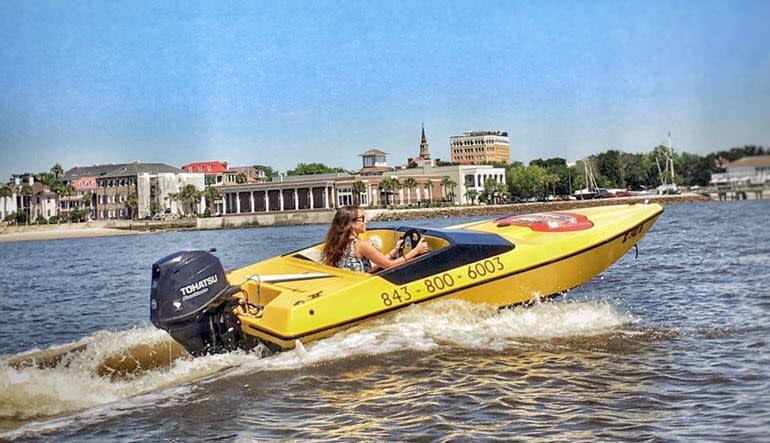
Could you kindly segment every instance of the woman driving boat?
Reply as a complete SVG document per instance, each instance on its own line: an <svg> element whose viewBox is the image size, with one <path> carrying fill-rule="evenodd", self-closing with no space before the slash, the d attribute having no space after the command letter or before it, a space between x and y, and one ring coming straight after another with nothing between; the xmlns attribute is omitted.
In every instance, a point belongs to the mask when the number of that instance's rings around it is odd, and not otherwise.
<svg viewBox="0 0 770 443"><path fill-rule="evenodd" d="M429 251L428 245L423 238L408 252L401 256L397 256L399 244L386 255L380 252L377 248L367 241L360 241L359 235L366 231L366 217L358 206L346 206L338 209L327 232L322 253L323 262L328 265L364 272L368 272L401 264Z"/></svg>

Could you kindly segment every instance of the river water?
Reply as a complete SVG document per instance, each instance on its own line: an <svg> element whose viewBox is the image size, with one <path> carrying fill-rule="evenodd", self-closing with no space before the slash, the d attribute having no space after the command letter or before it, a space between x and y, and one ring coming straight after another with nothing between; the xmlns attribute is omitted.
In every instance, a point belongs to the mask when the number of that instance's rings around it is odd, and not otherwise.
<svg viewBox="0 0 770 443"><path fill-rule="evenodd" d="M260 441L264 440L529 441L768 441L770 421L770 200L670 204L651 231L640 241L638 259L633 250L590 282L550 301L525 308L504 310L454 301L415 307L289 352L268 356L240 353L176 360L158 368L114 376L97 371L98 363L140 344L167 344L169 337L149 324L149 268L154 261L181 248L214 248L227 269L322 240L325 225L146 234L116 237L0 243L0 403L0 440L35 441ZM63 349L86 344L85 351L67 353L54 367L14 366L9 361L47 349ZM416 226L445 226L472 219L450 218L409 221Z"/></svg>

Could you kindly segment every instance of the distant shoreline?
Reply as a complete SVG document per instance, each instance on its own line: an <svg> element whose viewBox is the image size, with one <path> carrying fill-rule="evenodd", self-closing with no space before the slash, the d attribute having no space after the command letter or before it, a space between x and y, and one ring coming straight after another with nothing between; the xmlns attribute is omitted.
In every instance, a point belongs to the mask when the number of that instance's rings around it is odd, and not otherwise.
<svg viewBox="0 0 770 443"><path fill-rule="evenodd" d="M680 195L654 195L625 198L585 200L558 201L499 205L461 206L401 209L366 209L367 216L374 221L410 220L426 218L435 218L500 214L509 213L529 213L547 211L558 211L581 207L600 206L611 204L638 203L645 201L667 204L707 201L716 201L709 197L698 194L684 194ZM197 226L189 220L181 220L176 223L171 222L151 223L133 221L119 224L114 221L58 224L54 225L6 226L0 228L0 243L13 242L130 235L152 232L162 232L208 228ZM211 229L229 229L229 226Z"/></svg>
<svg viewBox="0 0 770 443"><path fill-rule="evenodd" d="M110 236L136 235L142 232L120 229L96 227L78 226L61 229L58 225L41 225L35 227L36 229L15 230L15 227L4 227L0 234L0 243L25 241L49 240L75 238L101 237ZM18 228L29 228L27 226Z"/></svg>

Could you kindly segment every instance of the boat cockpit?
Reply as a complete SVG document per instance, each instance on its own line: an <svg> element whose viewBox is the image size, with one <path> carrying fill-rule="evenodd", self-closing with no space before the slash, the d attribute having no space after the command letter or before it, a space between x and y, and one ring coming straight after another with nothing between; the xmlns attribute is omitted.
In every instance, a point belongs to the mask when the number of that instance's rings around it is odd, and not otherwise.
<svg viewBox="0 0 770 443"><path fill-rule="evenodd" d="M368 241L384 254L392 250L400 239L404 239L404 253L408 252L420 238L424 238L430 248L430 252L415 258L404 264L377 271L373 274L381 277L395 284L403 284L416 279L423 278L469 263L485 259L514 249L515 245L497 234L457 229L448 230L443 229L400 227L398 228L383 228L367 230L359 236L363 241ZM321 264L321 254L323 242L287 255L312 261Z"/></svg>

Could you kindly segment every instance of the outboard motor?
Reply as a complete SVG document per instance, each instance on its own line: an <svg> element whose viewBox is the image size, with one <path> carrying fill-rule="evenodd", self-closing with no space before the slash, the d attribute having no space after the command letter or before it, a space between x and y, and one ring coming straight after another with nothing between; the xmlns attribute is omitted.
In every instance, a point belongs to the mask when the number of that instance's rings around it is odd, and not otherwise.
<svg viewBox="0 0 770 443"><path fill-rule="evenodd" d="M155 326L166 331L189 352L195 356L210 353L224 352L238 348L243 340L237 317L231 312L235 302L231 296L240 289L228 284L220 259L206 251L193 250L178 252L165 257L153 264L150 300L150 319Z"/></svg>

